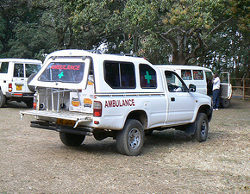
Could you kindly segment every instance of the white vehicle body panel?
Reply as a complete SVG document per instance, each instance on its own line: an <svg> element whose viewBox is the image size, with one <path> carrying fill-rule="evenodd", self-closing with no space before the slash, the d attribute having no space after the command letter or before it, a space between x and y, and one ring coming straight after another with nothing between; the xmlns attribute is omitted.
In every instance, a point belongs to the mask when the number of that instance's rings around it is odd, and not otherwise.
<svg viewBox="0 0 250 194"><path fill-rule="evenodd" d="M198 111L201 106L211 107L211 100L208 96L189 92L169 93L166 85L166 81L163 74L165 69L153 65L143 58L114 55L92 53L87 51L75 50L64 50L62 51L57 51L48 55L44 62L43 67L34 78L30 84L37 87L37 101L38 105L34 111L25 112L21 112L22 115L26 114L35 116L39 119L51 122L55 122L59 119L65 118L65 112L61 117L55 115L60 115L61 107L66 107L68 114L82 114L84 117L73 116L68 118L68 120L79 121L75 127L89 127L94 129L121 130L124 126L127 119L132 115L141 113L145 114L144 121L144 130L159 127L164 127L182 125L194 122ZM55 62L84 62L85 66L83 80L79 83L66 83L58 81L53 82L48 82L39 80L49 65ZM106 61L119 62L128 62L134 64L135 80L135 88L117 89L112 88L107 82L104 77L104 64ZM156 78L157 87L153 88L142 88L140 81L140 64L148 65L156 74ZM93 115L94 106L96 102L101 103L102 112L100 117ZM84 120L86 113L88 119ZM175 97L175 102L170 100ZM46 113L42 112L47 112L48 118L46 118ZM91 70L95 73L90 74Z"/></svg>

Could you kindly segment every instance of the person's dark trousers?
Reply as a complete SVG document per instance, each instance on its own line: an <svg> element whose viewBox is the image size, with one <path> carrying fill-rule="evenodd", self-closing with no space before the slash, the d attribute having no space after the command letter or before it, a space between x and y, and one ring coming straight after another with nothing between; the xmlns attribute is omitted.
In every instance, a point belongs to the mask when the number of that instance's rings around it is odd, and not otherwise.
<svg viewBox="0 0 250 194"><path fill-rule="evenodd" d="M220 100L219 96L220 90L218 89L214 90L213 91L213 107L214 109L218 109L219 105L219 100L220 102L219 98Z"/></svg>

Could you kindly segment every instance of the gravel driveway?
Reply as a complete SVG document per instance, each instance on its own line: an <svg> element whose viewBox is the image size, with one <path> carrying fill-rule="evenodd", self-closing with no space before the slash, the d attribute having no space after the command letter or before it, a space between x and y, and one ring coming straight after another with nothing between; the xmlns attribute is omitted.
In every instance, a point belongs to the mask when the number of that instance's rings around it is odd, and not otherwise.
<svg viewBox="0 0 250 194"><path fill-rule="evenodd" d="M234 99L230 108L214 111L207 142L199 143L186 137L184 133L172 130L158 132L154 132L152 136L147 137L142 154L136 157L131 157L118 154L115 148L115 142L111 137L102 141L97 141L91 136L86 137L83 145L77 148L66 147L61 143L57 132L29 127L29 122L34 118L26 116L21 122L18 111L26 109L24 104L10 104L5 108L0 108L0 193L178 193L235 193L250 193L250 148L249 144L250 134L250 101L243 101Z"/></svg>

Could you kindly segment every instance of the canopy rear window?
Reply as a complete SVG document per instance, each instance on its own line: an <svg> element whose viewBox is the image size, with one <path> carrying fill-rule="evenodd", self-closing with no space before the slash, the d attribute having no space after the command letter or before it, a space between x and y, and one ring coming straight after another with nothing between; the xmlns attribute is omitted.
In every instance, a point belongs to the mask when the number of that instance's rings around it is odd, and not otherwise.
<svg viewBox="0 0 250 194"><path fill-rule="evenodd" d="M79 83L81 82L83 78L84 72L85 63L83 62L53 62L49 64L45 70L41 75L38 80L40 81L49 82L54 82L73 83Z"/></svg>

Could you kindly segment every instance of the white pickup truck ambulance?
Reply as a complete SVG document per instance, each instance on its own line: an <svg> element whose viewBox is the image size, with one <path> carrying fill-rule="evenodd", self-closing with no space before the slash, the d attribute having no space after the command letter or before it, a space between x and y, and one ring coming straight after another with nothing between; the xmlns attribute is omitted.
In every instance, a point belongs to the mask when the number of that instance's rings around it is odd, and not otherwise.
<svg viewBox="0 0 250 194"><path fill-rule="evenodd" d="M93 135L96 140L101 140L107 137L113 137L116 141L116 146L118 151L123 154L130 155L137 155L141 153L145 134L149 134L154 130L163 130L169 128L174 128L185 131L189 135L194 137L201 142L207 139L209 127L209 122L212 117L211 99L209 96L194 92L196 87L192 85L188 89L183 81L174 71L164 70L155 67L146 60L142 58L117 55L103 54L98 54L93 52L80 50L64 50L54 52L47 56L45 60L42 68L33 79L30 84L36 87L36 92L34 102L34 110L29 110L20 112L21 115L32 115L36 117L36 120L31 122L31 126L34 127L58 131L62 142L68 146L80 146L84 140L86 135Z"/></svg>

